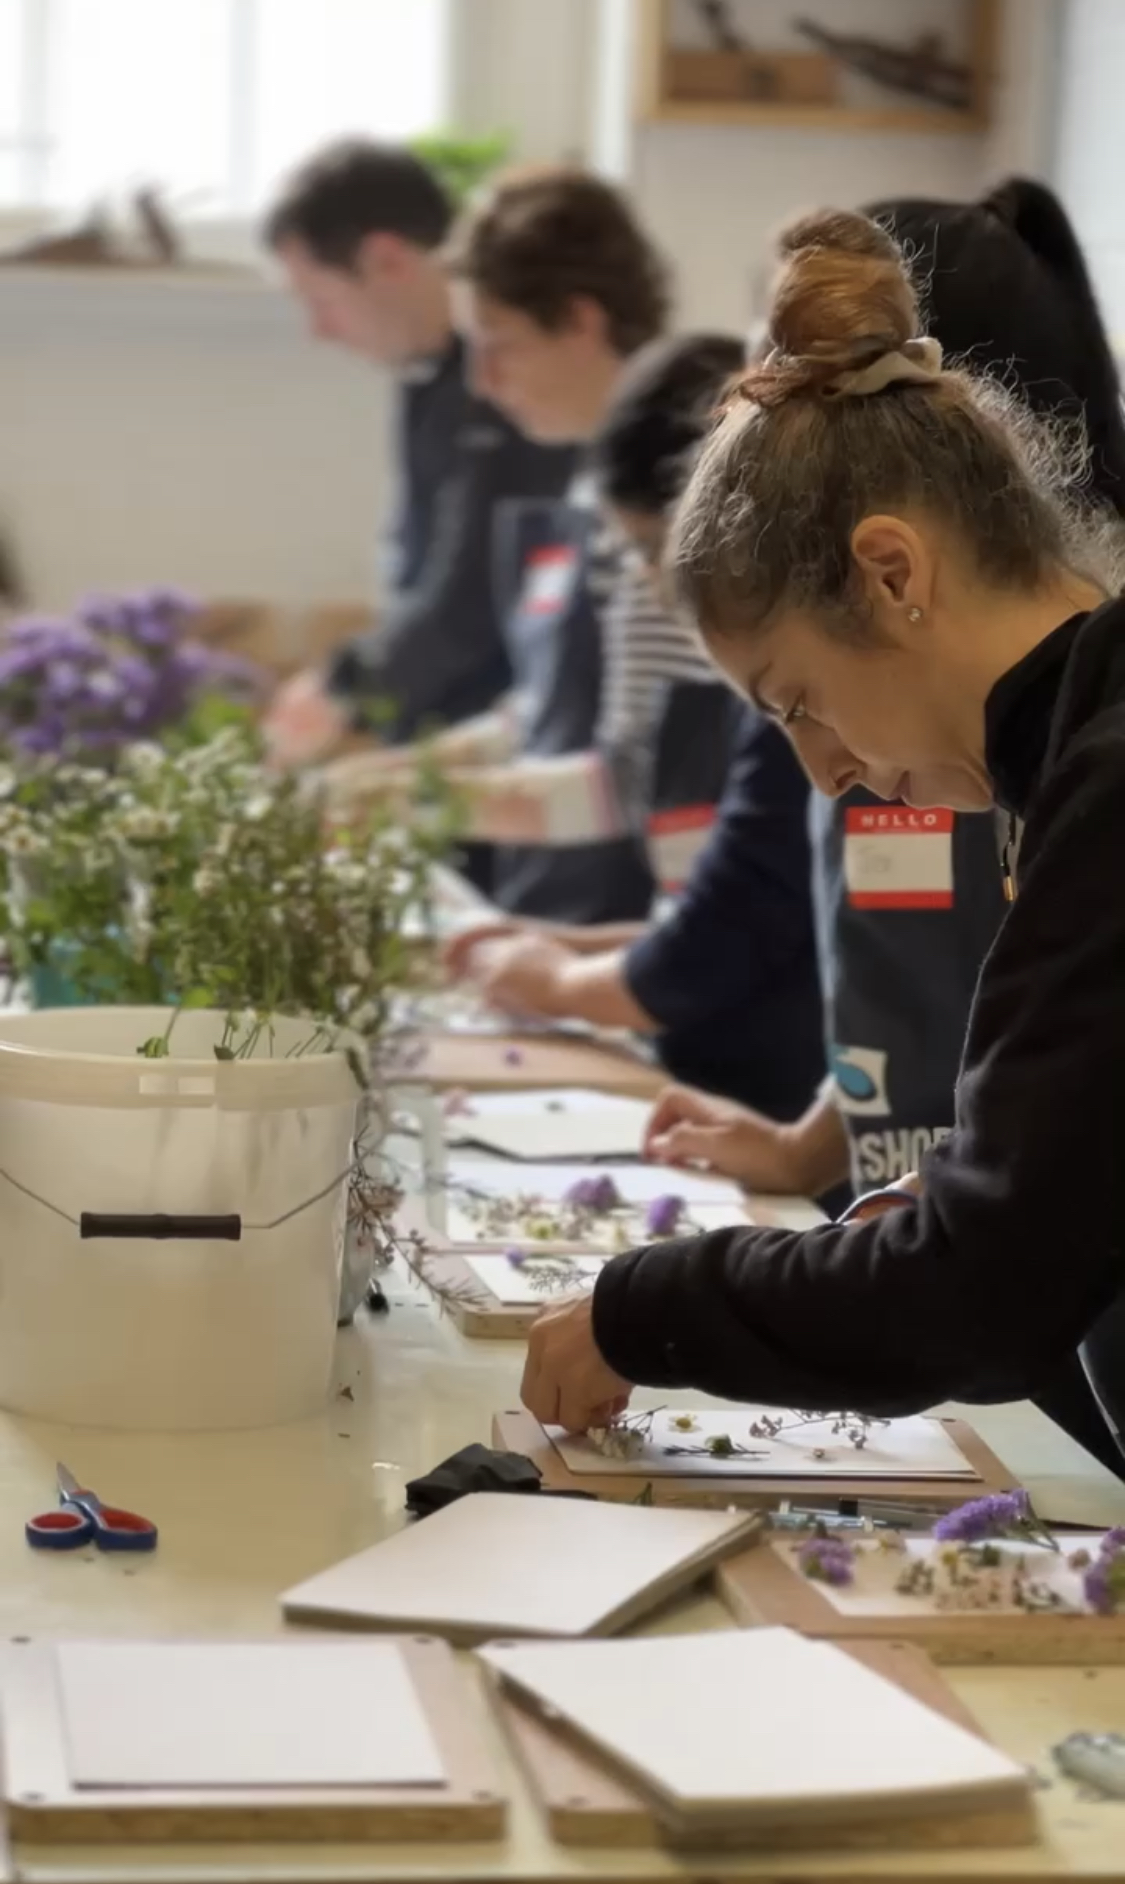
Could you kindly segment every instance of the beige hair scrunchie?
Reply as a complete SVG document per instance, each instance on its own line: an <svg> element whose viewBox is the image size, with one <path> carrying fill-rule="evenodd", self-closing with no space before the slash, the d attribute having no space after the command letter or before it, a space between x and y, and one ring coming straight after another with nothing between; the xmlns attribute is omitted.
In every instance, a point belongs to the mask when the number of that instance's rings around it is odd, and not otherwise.
<svg viewBox="0 0 1125 1884"><path fill-rule="evenodd" d="M934 338L927 337L906 341L901 349L883 354L862 368L842 372L823 385L822 396L863 396L879 392L894 384L931 382L939 378L942 370L943 355L940 343Z"/></svg>

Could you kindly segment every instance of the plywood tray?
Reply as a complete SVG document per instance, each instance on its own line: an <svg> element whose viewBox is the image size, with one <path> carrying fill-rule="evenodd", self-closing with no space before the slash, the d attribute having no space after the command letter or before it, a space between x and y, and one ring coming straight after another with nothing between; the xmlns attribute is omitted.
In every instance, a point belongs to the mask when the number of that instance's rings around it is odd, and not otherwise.
<svg viewBox="0 0 1125 1884"><path fill-rule="evenodd" d="M104 1789L79 1791L71 1785L52 1643L22 1638L3 1650L5 1800L13 1842L63 1844L416 1841L435 1842L493 1840L505 1833L507 1810L485 1747L480 1699L444 1643L424 1638L403 1638L400 1646L445 1765L447 1782L441 1787L294 1791L123 1791Z"/></svg>
<svg viewBox="0 0 1125 1884"><path fill-rule="evenodd" d="M1015 1489L1015 1480L970 1426L958 1419L946 1418L941 1422L979 1477L971 1479L886 1479L802 1476L792 1478L676 1475L582 1474L572 1473L537 1420L523 1408L494 1415L491 1441L496 1448L525 1455L540 1471L546 1489L585 1492L601 1498L631 1503L644 1499L658 1505L690 1505L698 1507L773 1509L785 1498L835 1506L840 1499L914 1501L923 1506L954 1507L986 1492Z"/></svg>
<svg viewBox="0 0 1125 1884"><path fill-rule="evenodd" d="M817 1584L805 1577L788 1554L788 1542L777 1550L766 1533L753 1546L718 1567L716 1589L738 1623L745 1627L785 1625L813 1638L830 1639L845 1647L889 1639L907 1641L944 1665L1012 1664L1017 1665L1125 1665L1125 1616L1104 1616L1048 1610L1029 1612L971 1612L934 1609L927 1614L906 1614L900 1609L849 1617L834 1605Z"/></svg>
<svg viewBox="0 0 1125 1884"><path fill-rule="evenodd" d="M614 1773L575 1737L552 1725L505 1687L495 1675L486 1671L486 1684L495 1710L519 1758L533 1794L556 1841L562 1845L647 1849L667 1844L667 1833L641 1794ZM775 1831L762 1839L764 1844L829 1848L862 1847L960 1849L966 1847L999 1847L1026 1844L1035 1834L1028 1812L1008 1810L932 1816L899 1823L885 1831L870 1825L787 1831L783 1842ZM906 1643L882 1641L839 1644L857 1659L957 1725L979 1734L979 1725L924 1652Z"/></svg>

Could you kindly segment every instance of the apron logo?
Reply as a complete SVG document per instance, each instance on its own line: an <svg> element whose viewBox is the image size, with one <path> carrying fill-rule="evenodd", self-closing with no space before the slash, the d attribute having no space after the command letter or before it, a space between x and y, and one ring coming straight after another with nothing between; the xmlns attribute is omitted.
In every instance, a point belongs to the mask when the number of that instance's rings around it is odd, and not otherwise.
<svg viewBox="0 0 1125 1884"><path fill-rule="evenodd" d="M527 559L521 606L527 614L541 617L555 615L568 601L573 584L577 562L575 550L567 544L534 550Z"/></svg>
<svg viewBox="0 0 1125 1884"><path fill-rule="evenodd" d="M887 1053L880 1050L836 1046L831 1050L831 1066L840 1112L850 1116L869 1117L890 1115L890 1106L887 1087Z"/></svg>
<svg viewBox="0 0 1125 1884"><path fill-rule="evenodd" d="M887 909L934 909L954 907L952 846L954 813L940 809L918 810L899 805L883 807L848 807L845 816L844 868L849 904L854 908Z"/></svg>

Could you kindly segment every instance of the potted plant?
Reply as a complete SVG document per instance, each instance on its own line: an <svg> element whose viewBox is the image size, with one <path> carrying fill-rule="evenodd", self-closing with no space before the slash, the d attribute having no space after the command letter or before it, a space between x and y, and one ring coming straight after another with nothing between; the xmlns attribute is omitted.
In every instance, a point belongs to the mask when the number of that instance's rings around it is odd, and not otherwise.
<svg viewBox="0 0 1125 1884"><path fill-rule="evenodd" d="M416 973L406 918L425 898L429 865L447 844L452 812L432 783L420 788L421 813L407 828L379 810L329 835L317 787L266 768L250 730L230 727L202 746L127 746L110 770L46 756L0 772L0 916L18 974L61 963L86 1007L5 1018L0 1025L0 1112L9 1136L0 1188L0 1222L28 1253L28 1275L11 1274L9 1303L25 1293L21 1322L0 1317L0 1403L51 1418L81 1417L60 1352L74 1353L69 1304L99 1331L80 1405L102 1424L250 1424L307 1411L330 1366L360 1107L373 1052L385 1037L392 996ZM142 1260L149 1225L173 1219L202 1226L173 1262ZM111 1219L125 1230L103 1244L96 1264L81 1246L85 1221ZM221 1225L237 1220L241 1259L223 1246ZM145 1343L131 1374L124 1338ZM254 1330L274 1318L264 1352Z"/></svg>

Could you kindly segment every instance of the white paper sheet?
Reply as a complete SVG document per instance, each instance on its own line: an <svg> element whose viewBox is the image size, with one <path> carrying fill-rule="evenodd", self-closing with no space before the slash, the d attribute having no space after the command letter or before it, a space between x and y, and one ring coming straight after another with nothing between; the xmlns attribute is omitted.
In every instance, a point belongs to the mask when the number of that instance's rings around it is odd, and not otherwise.
<svg viewBox="0 0 1125 1884"><path fill-rule="evenodd" d="M55 1656L70 1780L76 1788L180 1790L222 1788L434 1786L446 1779L443 1761L399 1649L390 1643L287 1642L251 1644L106 1642L60 1643Z"/></svg>
<svg viewBox="0 0 1125 1884"><path fill-rule="evenodd" d="M753 1528L747 1514L675 1508L653 1510L622 1503L475 1493L392 1535L360 1555L330 1569L281 1598L285 1615L313 1620L342 1620L488 1640L508 1634L573 1635L606 1627L645 1591L669 1592L688 1583L720 1555L739 1548Z"/></svg>
<svg viewBox="0 0 1125 1884"><path fill-rule="evenodd" d="M532 1258L524 1268L512 1265L505 1255L469 1256L465 1258L467 1266L495 1299L504 1306L546 1306L561 1293L592 1289L603 1264L601 1257L576 1256L555 1261L549 1258ZM565 1290L535 1287L535 1272L554 1271L557 1276L561 1262L566 1262L568 1275L572 1268L578 1272L567 1282Z"/></svg>
<svg viewBox="0 0 1125 1884"><path fill-rule="evenodd" d="M963 1726L954 1724L832 1644L809 1642L787 1629L761 1629L614 1642L486 1647L480 1656L544 1709L616 1759L666 1799L688 1808L733 1813L791 1809L794 1817L839 1809L927 1801L936 1809L945 1793L960 1804L1026 1784L1025 1769ZM816 1863L805 1863L805 1875L823 1872Z"/></svg>
<svg viewBox="0 0 1125 1884"><path fill-rule="evenodd" d="M639 1157L651 1107L644 1101L583 1089L564 1089L474 1095L468 1102L468 1110L446 1120L447 1143L475 1145L507 1157L521 1160L628 1158Z"/></svg>
<svg viewBox="0 0 1125 1884"><path fill-rule="evenodd" d="M978 1477L941 1423L925 1417L906 1418L873 1428L866 1445L858 1450L843 1436L832 1435L830 1420L801 1427L770 1440L752 1437L748 1428L761 1416L796 1420L795 1412L746 1406L734 1412L708 1410L690 1411L695 1430L679 1430L674 1421L688 1417L689 1409L667 1409L654 1414L650 1435L641 1451L628 1458L605 1457L587 1437L568 1436L558 1428L547 1428L549 1438L571 1471L577 1474L712 1477L790 1477L794 1476L884 1478ZM754 1455L715 1458L705 1452L669 1456L666 1447L700 1447L722 1434Z"/></svg>
<svg viewBox="0 0 1125 1884"><path fill-rule="evenodd" d="M730 1207L730 1222L746 1221L746 1197L739 1187L728 1180L646 1164L612 1161L605 1163L525 1163L515 1167L476 1161L453 1154L447 1163L446 1182L449 1189L466 1188L479 1194L504 1197L529 1194L545 1201L560 1201L575 1183L587 1178L595 1180L612 1179L626 1204L645 1204L664 1194L682 1197L688 1205L709 1204Z"/></svg>

